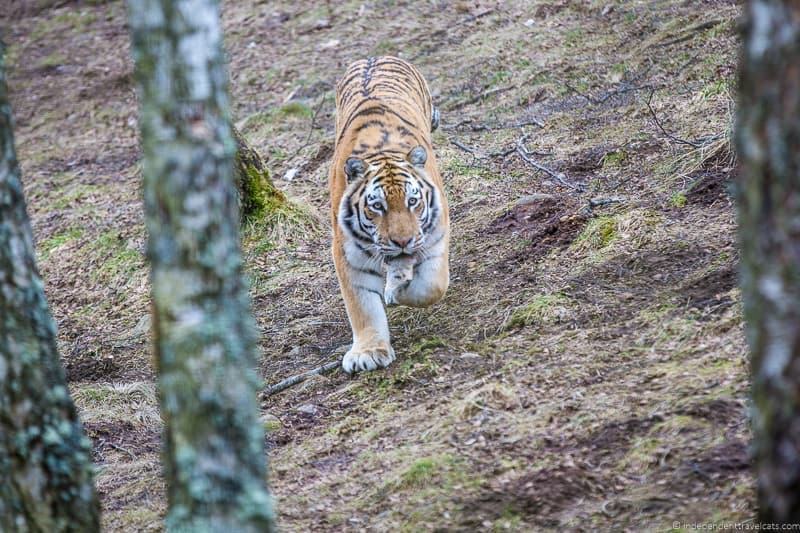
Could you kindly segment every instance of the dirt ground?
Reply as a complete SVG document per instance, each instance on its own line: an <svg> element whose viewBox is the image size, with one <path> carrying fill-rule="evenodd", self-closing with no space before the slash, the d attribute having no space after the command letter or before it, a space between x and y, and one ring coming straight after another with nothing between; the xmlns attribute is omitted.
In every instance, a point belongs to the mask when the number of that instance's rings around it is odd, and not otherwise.
<svg viewBox="0 0 800 533"><path fill-rule="evenodd" d="M747 362L736 273L738 259L730 184L735 165L728 145L740 10L733 0L381 1L340 2L228 0L223 10L236 124L268 161L278 184L305 211L302 216L246 224L242 233L254 307L262 331L260 373L268 384L340 357L350 338L329 252L326 176L333 132L333 84L349 62L368 55L393 54L411 60L425 73L443 115L434 139L452 210L452 286L442 302L427 310L391 309L390 320L398 360L387 370L350 378L338 370L262 400L272 486L284 531L488 531L672 529L674 523L751 520L755 509L746 420ZM10 79L19 153L46 289L59 329L59 344L72 391L93 444L106 531L159 531L166 504L159 463L160 425L148 337L148 286L140 189L135 98L123 1L16 2L0 21L10 48ZM518 144L556 176L537 170L519 155Z"/></svg>

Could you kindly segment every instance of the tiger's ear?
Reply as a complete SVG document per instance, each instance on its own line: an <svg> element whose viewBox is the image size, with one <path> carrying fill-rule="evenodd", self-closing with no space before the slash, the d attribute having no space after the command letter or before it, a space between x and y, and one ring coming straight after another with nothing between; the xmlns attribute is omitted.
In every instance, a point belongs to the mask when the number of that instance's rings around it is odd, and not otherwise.
<svg viewBox="0 0 800 533"><path fill-rule="evenodd" d="M439 127L440 121L440 112L438 108L432 105L431 131L431 132L435 131Z"/></svg>
<svg viewBox="0 0 800 533"><path fill-rule="evenodd" d="M420 166L424 165L427 159L427 153L424 147L418 145L409 152L407 156L407 160L411 163L416 166Z"/></svg>
<svg viewBox="0 0 800 533"><path fill-rule="evenodd" d="M345 161L344 169L348 184L349 183L364 176L366 168L364 161L356 157L350 157Z"/></svg>

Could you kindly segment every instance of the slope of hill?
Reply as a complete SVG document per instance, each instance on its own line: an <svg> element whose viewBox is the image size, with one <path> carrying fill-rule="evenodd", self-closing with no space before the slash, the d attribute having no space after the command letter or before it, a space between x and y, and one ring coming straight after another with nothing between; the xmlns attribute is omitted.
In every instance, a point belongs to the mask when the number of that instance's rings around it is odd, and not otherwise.
<svg viewBox="0 0 800 533"><path fill-rule="evenodd" d="M614 528L752 518L754 501L746 419L747 363L736 277L735 214L728 188L735 165L727 143L736 61L738 7L732 0L678 1L336 2L242 0L223 6L235 113L244 136L267 157L280 187L305 208L306 215L246 225L243 235L254 306L262 332L260 373L268 384L340 357L350 335L329 255L326 172L332 148L333 84L349 62L368 55L393 54L411 60L425 73L442 113L442 127L434 136L453 214L452 285L443 302L428 310L393 309L389 315L398 359L388 370L350 378L337 371L262 400L274 490L283 529L289 531L392 530L529 530L543 527ZM124 2L72 2L56 8L18 10L10 26L11 86L19 151L47 294L59 326L59 341L72 392L93 444L107 530L159 530L165 502L159 464L160 426L149 348L148 290L139 178L136 115Z"/></svg>

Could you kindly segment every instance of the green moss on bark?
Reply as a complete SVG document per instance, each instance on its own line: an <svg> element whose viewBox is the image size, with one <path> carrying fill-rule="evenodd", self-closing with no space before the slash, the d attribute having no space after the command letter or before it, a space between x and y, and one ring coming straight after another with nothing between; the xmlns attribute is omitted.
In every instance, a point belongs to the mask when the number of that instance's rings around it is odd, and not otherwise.
<svg viewBox="0 0 800 533"><path fill-rule="evenodd" d="M236 141L237 149L235 161L235 171L241 216L245 219L258 219L287 207L289 202L286 197L273 183L268 169L262 157L252 148L247 144L239 131L233 127L233 133Z"/></svg>
<svg viewBox="0 0 800 533"><path fill-rule="evenodd" d="M168 488L169 511L166 521L167 530L201 532L209 531L268 532L274 529L273 507L267 488L263 429L257 418L256 327L242 274L235 169L237 145L230 123L218 0L129 0L132 47L141 103L140 122L142 140L145 211L152 284L154 344L158 371L161 413L165 421L164 470ZM250 168L261 162L257 155L240 149L239 160Z"/></svg>
<svg viewBox="0 0 800 533"><path fill-rule="evenodd" d="M8 101L3 57L4 45L0 43L0 531L47 532L99 531L99 507L93 484L89 441L85 436L67 388L64 372L57 353L55 324L50 314L35 260L32 232L26 208L14 145L10 105Z"/></svg>
<svg viewBox="0 0 800 533"><path fill-rule="evenodd" d="M739 228L742 252L741 281L748 340L751 352L753 445L759 493L759 519L766 523L800 523L800 346L800 197L800 99L798 67L800 63L800 4L792 0L751 0L742 58L739 111L737 129L738 152L742 165L739 186Z"/></svg>

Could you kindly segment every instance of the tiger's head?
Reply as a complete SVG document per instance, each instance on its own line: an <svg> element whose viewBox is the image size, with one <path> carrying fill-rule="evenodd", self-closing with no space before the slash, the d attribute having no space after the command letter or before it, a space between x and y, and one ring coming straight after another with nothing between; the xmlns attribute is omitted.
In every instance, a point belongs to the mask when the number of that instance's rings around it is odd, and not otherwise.
<svg viewBox="0 0 800 533"><path fill-rule="evenodd" d="M418 146L407 153L383 153L363 158L351 157L345 161L344 170L348 185L348 192L343 199L340 212L340 221L353 237L366 246L381 253L386 258L415 254L422 249L439 216L440 203L436 189L426 175L425 166L428 156L424 147Z"/></svg>

